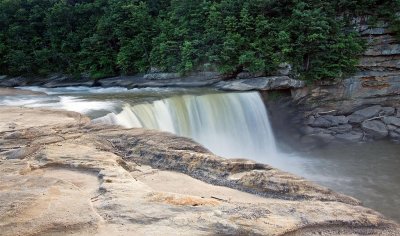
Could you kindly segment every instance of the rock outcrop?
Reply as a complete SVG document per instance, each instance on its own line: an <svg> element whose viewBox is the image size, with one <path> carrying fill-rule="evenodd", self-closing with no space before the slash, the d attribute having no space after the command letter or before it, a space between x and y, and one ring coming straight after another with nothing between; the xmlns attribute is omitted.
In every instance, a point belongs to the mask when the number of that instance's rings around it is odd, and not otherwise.
<svg viewBox="0 0 400 236"><path fill-rule="evenodd" d="M397 121L400 104L400 42L395 37L387 24L381 22L375 26L368 25L366 19L356 19L358 25L358 29L362 37L366 40L368 47L360 59L358 66L358 72L353 76L342 81L335 81L329 84L312 86L292 90L292 95L297 104L301 105L305 113L305 124L313 127L315 129L305 128L304 134L328 137L331 142L333 136L343 140L358 141L372 139L388 138L399 140ZM346 127L336 128L336 124L326 122L321 125L317 123L325 117L320 118L319 114L327 112L337 116L345 115L348 119L349 123ZM390 123L394 120L394 124Z"/></svg>
<svg viewBox="0 0 400 236"><path fill-rule="evenodd" d="M291 78L287 76L272 76L270 77L260 77L248 79L240 79L224 81L219 82L214 86L219 89L229 91L247 91L254 90L263 91L272 90L291 89L295 89L304 87L305 85L304 81L296 80Z"/></svg>
<svg viewBox="0 0 400 236"><path fill-rule="evenodd" d="M221 81L220 74L212 72L203 72L195 73L185 76L181 76L175 73L164 73L158 72L144 75L130 76L121 76L112 78L108 78L97 80L95 86L109 87L113 87L117 86L129 88L135 88L158 87L179 87L183 88L202 87L211 87L218 82Z"/></svg>
<svg viewBox="0 0 400 236"><path fill-rule="evenodd" d="M306 126L303 130L303 134L318 138L329 139L325 141L331 141L336 138L337 140L346 141L352 141L356 142L361 141L365 141L373 139L391 138L399 141L397 134L400 129L400 118L398 110L392 107L383 107L379 105L374 105L356 111L346 116L344 115L325 115L324 112L315 114L308 116L306 123L305 121ZM340 111L332 110L331 113L337 113Z"/></svg>
<svg viewBox="0 0 400 236"><path fill-rule="evenodd" d="M61 75L54 75L47 78L8 77L0 78L0 87L36 86L40 86L48 88L60 87L77 86L124 87L127 88L168 87L191 88L207 87L230 91L243 91L256 90L263 91L301 88L305 86L304 81L296 80L284 75L280 76L260 77L260 75L243 72L238 75L238 79L225 80L221 74L214 72L198 72L183 76L176 73L165 73L157 72L143 75L127 76L121 76L94 80L86 78L72 78Z"/></svg>
<svg viewBox="0 0 400 236"><path fill-rule="evenodd" d="M400 229L398 225L372 210L362 207L356 199L340 194L269 166L244 160L230 160L217 157L201 146L187 138L177 137L167 133L140 129L123 129L119 127L94 125L85 117L73 112L53 111L34 109L1 107L0 124L0 232L5 235L63 235L67 234L82 235L212 235L216 234L235 235L399 235Z"/></svg>

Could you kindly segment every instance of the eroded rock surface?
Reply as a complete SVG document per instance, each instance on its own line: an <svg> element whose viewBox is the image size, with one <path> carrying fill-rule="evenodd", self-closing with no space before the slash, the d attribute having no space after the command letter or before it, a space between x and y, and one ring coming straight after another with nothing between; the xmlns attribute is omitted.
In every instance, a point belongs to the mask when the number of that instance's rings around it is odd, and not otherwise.
<svg viewBox="0 0 400 236"><path fill-rule="evenodd" d="M291 78L287 76L272 76L270 77L260 77L248 79L240 79L224 81L219 82L214 86L219 89L229 91L241 91L262 90L260 91L275 90L301 88L305 86L304 81L296 80Z"/></svg>
<svg viewBox="0 0 400 236"><path fill-rule="evenodd" d="M243 160L229 160L218 157L189 139L174 136L170 134L140 129L123 129L119 127L92 125L89 120L77 113L2 107L0 116L0 233L6 235L196 235L367 235L399 235L400 230L398 225L372 210L362 207L356 199L336 193L300 178L265 165ZM18 117L13 126L8 125L12 117Z"/></svg>

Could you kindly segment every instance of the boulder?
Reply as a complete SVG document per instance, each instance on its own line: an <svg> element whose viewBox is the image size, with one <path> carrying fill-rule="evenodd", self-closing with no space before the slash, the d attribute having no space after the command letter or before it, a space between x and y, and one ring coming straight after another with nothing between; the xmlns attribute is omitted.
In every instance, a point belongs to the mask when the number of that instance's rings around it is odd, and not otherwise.
<svg viewBox="0 0 400 236"><path fill-rule="evenodd" d="M398 127L393 125L387 125L387 129L390 131L392 131L398 129Z"/></svg>
<svg viewBox="0 0 400 236"><path fill-rule="evenodd" d="M325 116L326 118L331 120L339 124L340 125L349 123L348 122L348 118L342 115L340 116L331 116L327 115L329 116Z"/></svg>
<svg viewBox="0 0 400 236"><path fill-rule="evenodd" d="M381 114L385 116L393 116L395 113L395 108L391 107L383 107L382 110Z"/></svg>
<svg viewBox="0 0 400 236"><path fill-rule="evenodd" d="M365 120L373 117L379 115L379 114L382 110L382 107L379 105L374 105L376 106L371 106L357 111L352 114L349 116L348 117L350 123L360 123Z"/></svg>
<svg viewBox="0 0 400 236"><path fill-rule="evenodd" d="M379 139L388 136L388 130L386 126L383 122L376 120L365 120L361 125L362 130L366 132L371 137Z"/></svg>
<svg viewBox="0 0 400 236"><path fill-rule="evenodd" d="M310 126L317 127L322 127L327 128L332 126L336 126L337 124L338 123L333 123L333 122L329 120L324 117L318 117L318 119L317 117L311 125L310 123Z"/></svg>
<svg viewBox="0 0 400 236"><path fill-rule="evenodd" d="M348 123L348 118L344 116L338 116L328 115L324 115L326 116L321 116L316 118L310 125L316 127L322 127L326 128L339 125L346 124ZM308 120L311 121L312 121L312 119Z"/></svg>
<svg viewBox="0 0 400 236"><path fill-rule="evenodd" d="M322 128L316 127L313 128L308 126L309 128L304 131L309 132L306 134L313 134L311 135L320 134L327 134L331 135L335 133L335 132L329 129Z"/></svg>
<svg viewBox="0 0 400 236"><path fill-rule="evenodd" d="M392 130L389 132L389 136L393 139L400 140L400 129L395 129L397 130Z"/></svg>
<svg viewBox="0 0 400 236"><path fill-rule="evenodd" d="M351 132L339 134L335 135L336 138L343 141L358 142L362 140L363 138L363 133L361 132L355 131L351 131Z"/></svg>
<svg viewBox="0 0 400 236"><path fill-rule="evenodd" d="M333 127L331 127L328 129L336 133L344 133L348 132L352 130L352 125L348 124L345 124L337 126Z"/></svg>
<svg viewBox="0 0 400 236"><path fill-rule="evenodd" d="M387 116L389 117L385 117L384 116L383 121L386 125L392 125L400 127L400 118L399 118L392 116Z"/></svg>
<svg viewBox="0 0 400 236"><path fill-rule="evenodd" d="M270 83L269 84L269 89L271 90L284 89L301 88L305 86L305 82L300 80L291 79L290 77L286 76L282 76L280 77L275 77L268 79ZM265 77L263 78L267 78L269 77Z"/></svg>
<svg viewBox="0 0 400 236"><path fill-rule="evenodd" d="M349 121L349 123L355 124L363 122L366 118L364 116L357 114L351 114L351 115L347 117Z"/></svg>

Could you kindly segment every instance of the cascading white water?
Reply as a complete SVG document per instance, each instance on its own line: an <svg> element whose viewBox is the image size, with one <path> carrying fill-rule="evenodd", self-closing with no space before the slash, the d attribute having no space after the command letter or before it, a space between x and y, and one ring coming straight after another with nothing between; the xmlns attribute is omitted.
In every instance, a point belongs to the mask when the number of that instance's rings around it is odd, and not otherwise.
<svg viewBox="0 0 400 236"><path fill-rule="evenodd" d="M269 158L276 156L276 149L275 142L271 127L268 118L266 109L259 94L255 92L249 92L245 93L222 93L203 95L199 96L193 95L186 95L163 99L150 103L135 105L125 105L122 111L118 114L111 113L104 117L99 118L94 121L99 122L121 125L128 128L137 128L141 127L151 129L166 131L179 135L192 138L203 145L216 154L221 156L239 158L247 158L264 162Z"/></svg>

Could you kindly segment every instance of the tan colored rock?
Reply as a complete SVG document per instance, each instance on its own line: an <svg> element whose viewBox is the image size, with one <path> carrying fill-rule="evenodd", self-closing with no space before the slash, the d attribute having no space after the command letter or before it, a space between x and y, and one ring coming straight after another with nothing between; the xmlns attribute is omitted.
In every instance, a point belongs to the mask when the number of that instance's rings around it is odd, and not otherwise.
<svg viewBox="0 0 400 236"><path fill-rule="evenodd" d="M1 88L0 86L0 96L9 96L26 95L46 95L46 94L42 92L38 92L26 90L19 89L13 88Z"/></svg>
<svg viewBox="0 0 400 236"><path fill-rule="evenodd" d="M4 125L0 126L0 232L4 235L214 235L218 234L235 235L400 235L399 226L375 211L362 207L357 200L311 183L303 179L268 166L244 160L228 160L216 156L189 139L174 136L170 134L140 129L122 129L118 127L91 125L88 120L74 113L16 108L0 108L0 125L13 116L20 117L13 130ZM8 158L14 150L19 158Z"/></svg>

